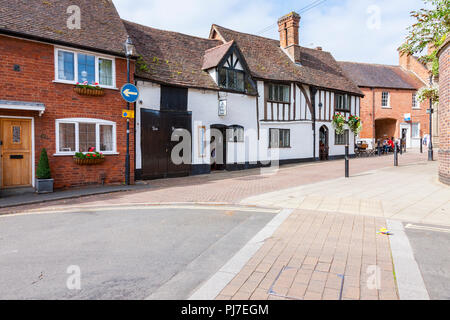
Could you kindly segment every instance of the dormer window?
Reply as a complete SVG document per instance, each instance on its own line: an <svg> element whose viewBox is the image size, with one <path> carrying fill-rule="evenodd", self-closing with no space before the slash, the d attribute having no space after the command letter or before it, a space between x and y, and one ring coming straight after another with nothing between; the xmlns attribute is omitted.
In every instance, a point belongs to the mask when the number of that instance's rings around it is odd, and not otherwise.
<svg viewBox="0 0 450 320"><path fill-rule="evenodd" d="M234 41L206 50L203 62L202 70L207 71L214 80L217 85L222 89L249 94L255 94L257 90L255 82L251 78L249 68L242 54Z"/></svg>
<svg viewBox="0 0 450 320"><path fill-rule="evenodd" d="M243 71L222 67L219 72L219 81L220 87L227 89L233 90L240 91L244 92L245 88L245 81L244 83L245 74Z"/></svg>

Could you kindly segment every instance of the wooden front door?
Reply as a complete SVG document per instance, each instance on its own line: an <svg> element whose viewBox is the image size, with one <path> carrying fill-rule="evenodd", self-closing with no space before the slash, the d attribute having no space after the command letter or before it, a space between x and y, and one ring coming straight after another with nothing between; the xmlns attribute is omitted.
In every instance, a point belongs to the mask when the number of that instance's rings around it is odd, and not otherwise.
<svg viewBox="0 0 450 320"><path fill-rule="evenodd" d="M32 186L32 178L31 159L32 155L31 126L31 120L21 119L0 119L0 139L1 161L1 170L0 172L1 182L0 186L4 188L13 187Z"/></svg>

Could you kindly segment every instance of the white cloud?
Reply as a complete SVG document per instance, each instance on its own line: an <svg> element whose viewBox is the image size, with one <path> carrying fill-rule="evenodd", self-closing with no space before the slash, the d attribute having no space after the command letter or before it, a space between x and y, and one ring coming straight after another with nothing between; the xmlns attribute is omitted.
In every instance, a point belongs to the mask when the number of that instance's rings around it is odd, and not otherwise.
<svg viewBox="0 0 450 320"><path fill-rule="evenodd" d="M392 64L398 64L398 55L396 50L405 38L407 28L413 21L409 15L410 11L418 9L423 6L422 0L329 0L324 4L302 14L300 37L301 45L309 47L314 46L322 46L324 50L330 51L337 60ZM267 27L273 25L272 29L263 35L272 38L278 38L277 19L282 15L305 6L313 1L302 2L291 0L286 1L266 0L249 0L245 1L235 0L220 1L214 0L167 0L163 1L137 0L113 0L122 18L160 29L175 31L202 37L208 37L211 24L215 23L231 29L254 34ZM368 22L375 22L372 18L375 11L367 12L371 6L380 9L380 23L379 28L368 27Z"/></svg>

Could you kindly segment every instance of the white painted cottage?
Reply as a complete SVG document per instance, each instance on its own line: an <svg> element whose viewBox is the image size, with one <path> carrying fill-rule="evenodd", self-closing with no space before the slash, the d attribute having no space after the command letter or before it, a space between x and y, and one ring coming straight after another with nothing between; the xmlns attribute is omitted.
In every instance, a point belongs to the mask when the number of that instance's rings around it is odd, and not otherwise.
<svg viewBox="0 0 450 320"><path fill-rule="evenodd" d="M346 143L350 145L350 153L354 153L354 135L348 130L342 135L336 135L331 124L332 116L339 111L348 118L351 114L359 116L360 98L364 96L357 86L345 76L338 64L330 53L318 49L310 49L299 46L299 27L300 17L294 12L279 19L280 41L233 31L216 25L212 26L209 39L195 37L173 32L159 30L125 21L125 25L136 46L139 56L135 76L140 95L136 108L136 178L148 179L172 176L209 173L213 170L232 170L263 166L277 161L281 164L343 157ZM179 142L186 140L172 141L173 135L178 136L177 129L184 129L190 132L189 145L181 154L185 159L183 164L175 165L173 159L174 149Z"/></svg>

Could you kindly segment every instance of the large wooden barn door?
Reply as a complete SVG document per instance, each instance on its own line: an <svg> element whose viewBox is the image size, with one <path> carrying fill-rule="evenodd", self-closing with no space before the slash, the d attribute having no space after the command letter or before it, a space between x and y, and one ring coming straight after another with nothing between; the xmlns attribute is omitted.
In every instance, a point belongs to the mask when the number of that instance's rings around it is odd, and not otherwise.
<svg viewBox="0 0 450 320"><path fill-rule="evenodd" d="M143 109L141 111L141 142L142 164L142 175L143 179L153 179L180 176L189 175L191 170L191 165L188 164L176 165L172 162L171 155L173 147L179 142L171 142L172 132L177 129L185 129L192 133L192 116L189 112L158 111Z"/></svg>

